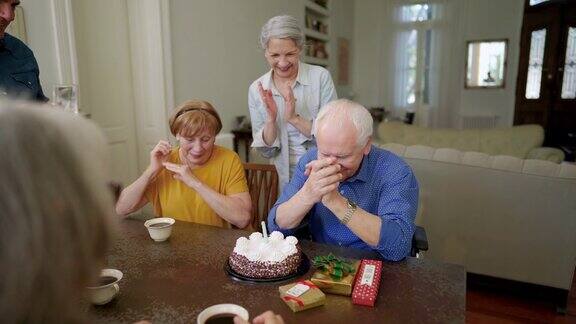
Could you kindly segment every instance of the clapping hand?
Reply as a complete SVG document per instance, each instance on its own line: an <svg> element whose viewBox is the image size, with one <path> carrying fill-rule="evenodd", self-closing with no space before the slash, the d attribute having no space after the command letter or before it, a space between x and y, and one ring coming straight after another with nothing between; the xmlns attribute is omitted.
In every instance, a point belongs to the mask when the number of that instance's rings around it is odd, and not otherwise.
<svg viewBox="0 0 576 324"><path fill-rule="evenodd" d="M296 110L295 106L296 102L296 98L294 97L294 93L292 87L289 85L285 94L283 94L283 97L285 101L284 119L289 122L291 122L296 116Z"/></svg>
<svg viewBox="0 0 576 324"><path fill-rule="evenodd" d="M159 171L162 167L164 162L167 162L172 148L169 142L164 140L160 140L150 153L150 165L149 167L151 171L155 173Z"/></svg>
<svg viewBox="0 0 576 324"><path fill-rule="evenodd" d="M334 162L337 161L333 158L325 158L323 159L316 160L309 162L306 166L305 173L308 177L302 189L304 192L304 196L308 199L310 204L314 204L323 200L325 196L334 192L338 193L337 191L339 184L343 177L340 171L342 167Z"/></svg>
<svg viewBox="0 0 576 324"><path fill-rule="evenodd" d="M275 122L276 121L277 113L278 109L275 101L274 101L272 93L270 89L267 90L263 89L262 84L261 82L258 82L258 88L260 95L262 101L263 101L267 111L269 119L269 121Z"/></svg>
<svg viewBox="0 0 576 324"><path fill-rule="evenodd" d="M166 169L174 173L173 176L176 179L182 182L191 188L195 188L200 182L193 174L190 169L187 165L164 162L163 165Z"/></svg>

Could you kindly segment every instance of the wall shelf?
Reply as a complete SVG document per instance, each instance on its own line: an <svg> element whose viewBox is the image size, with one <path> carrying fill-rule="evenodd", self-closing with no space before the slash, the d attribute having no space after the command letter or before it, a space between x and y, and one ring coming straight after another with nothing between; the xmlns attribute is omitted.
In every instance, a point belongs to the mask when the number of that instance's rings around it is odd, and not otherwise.
<svg viewBox="0 0 576 324"><path fill-rule="evenodd" d="M315 3L310 1L311 0L306 0L305 3L305 7L309 9L311 11L320 16L322 16L326 17L330 16L330 13L328 9L321 6Z"/></svg>
<svg viewBox="0 0 576 324"><path fill-rule="evenodd" d="M328 41L330 40L330 36L327 34L322 33L314 30L308 29L310 28L305 28L304 33L306 36L317 39L318 40Z"/></svg>
<svg viewBox="0 0 576 324"><path fill-rule="evenodd" d="M328 59L322 58L318 58L304 55L304 61L307 63L311 64L318 65L325 67L327 67L329 63Z"/></svg>
<svg viewBox="0 0 576 324"><path fill-rule="evenodd" d="M311 64L322 66L328 68L330 64L331 52L331 48L333 44L331 37L332 28L331 21L330 0L321 1L325 6L318 4L318 1L304 0L304 5L303 7L305 20L304 23L304 32L306 47L304 54L304 62Z"/></svg>

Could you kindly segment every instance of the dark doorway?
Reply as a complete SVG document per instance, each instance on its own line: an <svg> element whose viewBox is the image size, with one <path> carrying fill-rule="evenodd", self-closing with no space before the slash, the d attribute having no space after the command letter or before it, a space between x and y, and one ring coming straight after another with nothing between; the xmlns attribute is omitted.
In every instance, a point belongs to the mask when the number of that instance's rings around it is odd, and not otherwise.
<svg viewBox="0 0 576 324"><path fill-rule="evenodd" d="M574 159L574 153L576 149L576 1L570 0L526 0L522 30L514 124L539 124L543 126L546 134L545 145L562 148L567 155L567 159Z"/></svg>

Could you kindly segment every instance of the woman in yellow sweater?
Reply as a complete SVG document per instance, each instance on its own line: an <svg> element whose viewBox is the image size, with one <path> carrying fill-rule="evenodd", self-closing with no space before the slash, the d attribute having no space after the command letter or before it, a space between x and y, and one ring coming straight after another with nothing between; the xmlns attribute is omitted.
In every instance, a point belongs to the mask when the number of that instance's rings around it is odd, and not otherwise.
<svg viewBox="0 0 576 324"><path fill-rule="evenodd" d="M168 141L160 140L150 153L150 165L137 180L123 190L116 205L116 212L122 216L137 211L150 201L157 216L174 218L179 220L224 227L228 222L242 229L249 224L251 215L251 202L243 166L238 155L231 150L215 145L215 138L222 127L219 115L209 102L197 100L190 100L176 108L169 120L171 133L175 136L180 145L176 147L171 146Z"/></svg>

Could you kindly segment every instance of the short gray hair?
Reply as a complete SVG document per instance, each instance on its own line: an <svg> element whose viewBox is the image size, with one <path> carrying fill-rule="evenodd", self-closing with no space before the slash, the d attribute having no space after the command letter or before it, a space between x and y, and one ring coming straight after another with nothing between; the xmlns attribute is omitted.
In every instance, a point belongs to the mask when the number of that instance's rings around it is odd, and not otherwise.
<svg viewBox="0 0 576 324"><path fill-rule="evenodd" d="M297 19L288 15L280 15L271 18L265 23L261 30L260 39L259 39L262 49L266 49L269 40L273 38L280 39L292 39L298 48L302 49L304 42L304 36Z"/></svg>
<svg viewBox="0 0 576 324"><path fill-rule="evenodd" d="M359 103L346 99L339 99L330 102L323 107L322 107L313 124L312 133L316 137L318 131L324 123L330 122L330 123L339 127L344 127L344 123L346 120L350 120L357 130L357 144L360 148L365 145L373 133L373 118L367 109Z"/></svg>
<svg viewBox="0 0 576 324"><path fill-rule="evenodd" d="M108 246L114 219L112 195L107 186L106 170L103 164L106 146L103 135L94 124L78 116L46 106L37 106L31 103L6 101L0 103L0 185L0 284L0 318L8 323L31 322L81 322L86 315L78 303L84 293L84 288L96 279Z"/></svg>

